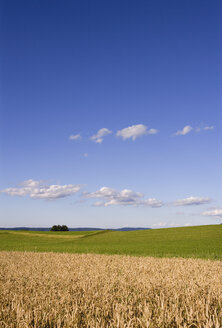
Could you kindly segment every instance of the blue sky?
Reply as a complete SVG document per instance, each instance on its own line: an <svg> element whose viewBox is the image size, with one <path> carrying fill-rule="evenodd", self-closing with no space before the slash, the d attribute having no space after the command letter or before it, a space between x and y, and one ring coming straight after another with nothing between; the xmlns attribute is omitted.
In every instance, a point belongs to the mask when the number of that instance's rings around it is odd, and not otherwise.
<svg viewBox="0 0 222 328"><path fill-rule="evenodd" d="M221 170L222 159L221 150L222 131L221 90L221 1L189 0L133 1L129 0L89 1L34 0L30 1L1 0L1 72L0 173L1 177L0 196L1 209L0 226L49 226L53 224L66 224L70 227L86 226L111 228L125 226L162 227L220 223L222 219Z"/></svg>

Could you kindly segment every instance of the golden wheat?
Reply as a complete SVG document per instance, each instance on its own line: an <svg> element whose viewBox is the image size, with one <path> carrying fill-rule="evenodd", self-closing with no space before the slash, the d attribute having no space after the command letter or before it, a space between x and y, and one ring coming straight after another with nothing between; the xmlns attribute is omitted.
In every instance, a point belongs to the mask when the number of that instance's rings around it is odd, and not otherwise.
<svg viewBox="0 0 222 328"><path fill-rule="evenodd" d="M182 327L217 328L222 327L222 262L187 259L160 259L139 257L119 256L40 253L0 252L0 327L9 328L16 327L23 328L34 327L38 328L63 327L91 327L96 328L121 327L132 327L167 328Z"/></svg>

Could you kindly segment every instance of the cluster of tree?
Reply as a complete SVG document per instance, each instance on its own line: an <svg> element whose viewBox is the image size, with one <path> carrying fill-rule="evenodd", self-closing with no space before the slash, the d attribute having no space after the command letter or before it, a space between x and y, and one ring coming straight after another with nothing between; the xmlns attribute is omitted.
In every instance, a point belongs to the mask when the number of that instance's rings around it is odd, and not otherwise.
<svg viewBox="0 0 222 328"><path fill-rule="evenodd" d="M68 227L65 225L61 225L63 226L59 225L53 225L50 231L69 231Z"/></svg>

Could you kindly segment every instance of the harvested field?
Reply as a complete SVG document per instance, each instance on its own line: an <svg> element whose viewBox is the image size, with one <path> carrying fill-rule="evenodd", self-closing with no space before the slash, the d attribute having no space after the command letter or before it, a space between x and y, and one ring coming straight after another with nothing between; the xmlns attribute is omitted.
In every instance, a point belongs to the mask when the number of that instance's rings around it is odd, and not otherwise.
<svg viewBox="0 0 222 328"><path fill-rule="evenodd" d="M85 254L70 254L18 252L0 252L0 327L8 328L17 327L21 328L30 327L43 328L58 327L88 327L92 328L119 327L131 327L168 328L181 327L222 328L222 263L218 261L191 259L159 259L147 257L113 256Z"/></svg>

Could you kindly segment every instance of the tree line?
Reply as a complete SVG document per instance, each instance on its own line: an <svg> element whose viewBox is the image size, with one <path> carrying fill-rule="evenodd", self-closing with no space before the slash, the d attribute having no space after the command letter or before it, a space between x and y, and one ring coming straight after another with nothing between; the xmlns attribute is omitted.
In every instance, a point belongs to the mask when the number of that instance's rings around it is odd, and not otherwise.
<svg viewBox="0 0 222 328"><path fill-rule="evenodd" d="M69 231L68 227L65 225L53 225L51 229L49 230L52 231Z"/></svg>

